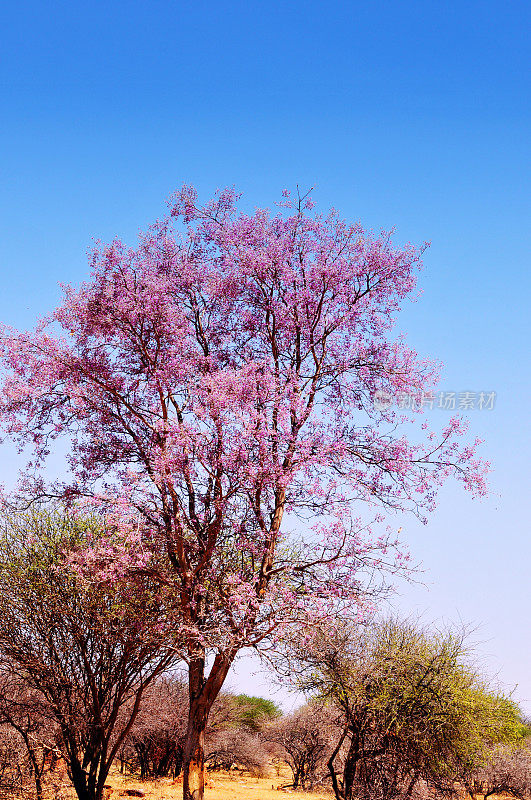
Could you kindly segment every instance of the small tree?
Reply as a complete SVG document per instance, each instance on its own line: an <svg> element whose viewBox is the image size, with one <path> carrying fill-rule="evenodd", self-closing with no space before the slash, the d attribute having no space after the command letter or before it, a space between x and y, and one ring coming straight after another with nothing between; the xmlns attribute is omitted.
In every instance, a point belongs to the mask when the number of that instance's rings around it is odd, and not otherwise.
<svg viewBox="0 0 531 800"><path fill-rule="evenodd" d="M467 664L463 638L452 634L432 634L408 622L388 621L374 625L363 636L352 639L348 635L333 644L323 641L316 645L312 655L305 654L306 685L328 697L339 707L343 716L343 728L328 763L337 800L392 800L414 796L422 784L444 795L454 793L455 783L472 765L481 763L485 750L495 742L517 740L522 729L518 710L511 701L488 691ZM338 758L342 764L339 775L336 765Z"/></svg>
<svg viewBox="0 0 531 800"><path fill-rule="evenodd" d="M260 778L267 774L268 760L268 754L262 738L247 727L240 728L232 727L224 730L215 730L211 732L207 729L205 748L205 761L211 769L218 769L229 770L236 767L241 768Z"/></svg>
<svg viewBox="0 0 531 800"><path fill-rule="evenodd" d="M338 732L328 707L314 701L293 713L275 722L264 731L263 736L266 740L277 744L293 773L293 788L310 789L326 770L326 763L332 751L333 734Z"/></svg>
<svg viewBox="0 0 531 800"><path fill-rule="evenodd" d="M485 800L493 795L508 795L522 800L526 800L531 797L531 747L523 745L518 747L500 746L496 748L485 758L485 762L467 776L466 783L468 792L472 798L482 795Z"/></svg>
<svg viewBox="0 0 531 800"><path fill-rule="evenodd" d="M272 700L260 697L241 694L233 696L235 722L239 727L244 726L255 732L260 731L264 726L267 723L282 716L282 711Z"/></svg>
<svg viewBox="0 0 531 800"><path fill-rule="evenodd" d="M121 744L118 756L123 770L138 771L142 779L180 775L182 768L188 706L188 696L185 685L178 674L157 679L144 692L138 714L127 736ZM261 698L222 692L218 696L209 717L209 722L206 732L205 761L213 769L230 769L235 763L256 774L264 773L267 758L264 744L258 735L266 722L280 715L280 710L272 701ZM127 715L130 709L126 706L122 712Z"/></svg>
<svg viewBox="0 0 531 800"><path fill-rule="evenodd" d="M41 702L42 712L54 718L60 733L60 748L79 800L101 800L107 775L122 741L133 723L145 688L174 661L174 654L160 647L166 610L161 608L147 581L140 586L128 581L91 585L66 566L69 550L85 546L102 535L99 520L42 512L4 516L0 533L0 658L5 672ZM119 711L129 701L129 713L124 717Z"/></svg>
<svg viewBox="0 0 531 800"><path fill-rule="evenodd" d="M24 744L23 740L13 727L6 725L0 725L0 798L22 798L26 800L36 797L34 792L35 786L35 781L31 773L31 766L29 762L27 749Z"/></svg>
<svg viewBox="0 0 531 800"><path fill-rule="evenodd" d="M175 778L181 771L182 767L188 705L188 698L185 685L178 677L168 676L154 681L144 692L139 712L127 736L122 743L118 755L123 767L127 766L130 771L139 771L141 779L165 777L171 775ZM129 713L129 709L125 707L125 714Z"/></svg>
<svg viewBox="0 0 531 800"><path fill-rule="evenodd" d="M28 334L2 333L0 351L7 373L0 405L2 425L23 447L33 443L40 466L56 436L67 435L72 479L49 488L41 479L24 485L28 496L88 497L124 510L116 524L127 544L103 549L113 571L133 570L175 588L175 638L183 638L183 656L188 666L189 715L184 758L184 800L204 796L204 737L210 710L240 649L259 646L307 620L324 617L340 604L357 612L375 575L396 567L387 535L372 537L353 509L355 503L371 508L411 510L421 516L432 509L437 488L451 475L475 492L483 492L483 469L473 456L474 447L457 445L464 426L454 418L440 434L405 435L410 419L385 400L404 395L418 405L433 386L437 370L390 334L398 310L414 288L421 253L412 247L394 247L387 233L375 236L331 213L326 218L313 212L310 197L284 198L280 212L238 213L234 192L224 192L204 207L197 206L195 191L185 188L170 203L170 215L143 235L135 251L117 241L93 252L91 281L76 292L71 289L49 323ZM301 523L295 536L285 525L298 514Z"/></svg>
<svg viewBox="0 0 531 800"><path fill-rule="evenodd" d="M3 672L0 676L0 726L11 728L20 738L26 753L29 770L34 782L36 800L43 800L44 794L43 779L50 759L57 747L59 736L59 730L56 720L50 715L47 705L43 700L42 694L27 684L27 682L4 668Z"/></svg>

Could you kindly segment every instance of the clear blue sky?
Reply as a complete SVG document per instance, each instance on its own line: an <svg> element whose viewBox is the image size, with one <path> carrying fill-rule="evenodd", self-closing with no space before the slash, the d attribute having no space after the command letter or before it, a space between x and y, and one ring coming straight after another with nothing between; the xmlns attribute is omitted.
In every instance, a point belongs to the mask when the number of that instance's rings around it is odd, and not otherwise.
<svg viewBox="0 0 531 800"><path fill-rule="evenodd" d="M164 197L184 182L195 183L205 198L217 187L236 184L248 206L273 204L283 187L316 185L316 201L377 228L396 226L400 240L432 241L422 278L423 298L404 312L401 324L419 351L441 358L447 367L440 386L457 391L491 389L499 393L495 411L470 412L473 431L486 439L485 452L495 465L489 499L473 503L455 487L446 489L430 526L406 525L403 534L415 557L424 562L427 587L404 588L400 608L425 611L426 618L462 619L480 625L478 637L491 669L531 707L529 463L531 386L529 360L529 2L325 2L146 2L21 2L4 5L1 48L0 319L23 328L57 303L59 281L80 281L86 274L85 252L92 236L108 239L117 234L133 241L136 231L162 212ZM5 449L0 478L10 481L10 453Z"/></svg>

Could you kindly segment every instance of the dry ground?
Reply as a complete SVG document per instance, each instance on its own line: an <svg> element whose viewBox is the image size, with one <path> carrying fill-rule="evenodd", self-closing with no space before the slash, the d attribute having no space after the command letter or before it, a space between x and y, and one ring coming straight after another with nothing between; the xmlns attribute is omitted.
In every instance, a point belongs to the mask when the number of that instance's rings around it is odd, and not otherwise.
<svg viewBox="0 0 531 800"><path fill-rule="evenodd" d="M279 800L284 797L292 797L296 800L333 800L333 795L323 790L311 792L305 792L283 789L289 782L290 774L286 768L279 777L275 774L267 778L258 779L236 773L217 772L209 775L204 800ZM165 779L143 782L132 776L123 776L116 769L110 776L106 785L113 788L108 800L128 800L127 790L140 790L146 800L182 800L182 782ZM45 793L46 799L59 798L63 800L77 800L72 788L61 781L63 787L58 791L49 786ZM511 800L507 795L493 795L490 800ZM3 795L0 791L0 800L12 800L11 796ZM130 800L135 795L128 795Z"/></svg>
<svg viewBox="0 0 531 800"><path fill-rule="evenodd" d="M288 775L283 775L260 779L234 774L216 772L208 776L207 788L205 792L205 800L278 800L282 797L292 796L307 800L330 800L331 796L324 792L306 792L280 791L276 788L288 783ZM110 800L118 800L123 789L139 789L145 792L145 800L182 800L182 784L173 785L170 780L162 779L158 781L141 782L131 776L124 777L117 773L113 773L107 782L114 790Z"/></svg>
<svg viewBox="0 0 531 800"><path fill-rule="evenodd" d="M315 792L296 792L292 790L278 790L289 782L287 771L284 775L260 779L235 774L221 773L209 774L207 788L205 792L205 800L278 800L283 797L291 796L300 800L331 800L333 795L327 793L323 790ZM122 777L119 773L114 773L107 782L114 790L110 800L118 800L123 789L139 789L145 793L145 800L182 800L182 784L174 784L169 780L162 779L158 781L142 782L131 776ZM493 795L490 800L505 800L505 795Z"/></svg>

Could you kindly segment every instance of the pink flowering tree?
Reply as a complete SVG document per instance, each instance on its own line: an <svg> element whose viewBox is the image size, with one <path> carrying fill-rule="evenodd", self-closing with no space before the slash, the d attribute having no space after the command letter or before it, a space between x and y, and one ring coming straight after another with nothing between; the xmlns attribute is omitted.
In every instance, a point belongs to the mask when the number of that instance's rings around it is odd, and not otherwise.
<svg viewBox="0 0 531 800"><path fill-rule="evenodd" d="M433 507L437 487L450 475L475 492L483 492L483 471L471 447L459 444L463 428L456 419L438 436L417 424L418 436L408 435L411 421L375 398L405 394L418 399L435 384L437 370L390 334L402 301L414 291L420 251L393 246L388 235L373 235L331 213L326 218L313 212L310 197L292 200L287 192L277 214L258 209L252 214L239 213L234 192L223 192L203 208L198 206L195 191L186 187L171 200L168 215L142 235L135 250L115 241L92 252L92 279L77 290L67 287L63 304L31 334L3 330L1 344L6 375L0 409L4 430L24 446L33 443L32 475L37 476L56 437L67 436L70 468L67 481L50 486L26 474L24 490L31 497L88 498L107 513L115 534L105 547L83 553L83 565L109 578L123 569L153 576L174 589L174 614L189 672L189 714L184 773L184 799L203 797L203 739L209 711L239 650L268 644L295 625L311 624L344 607L356 613L366 593L364 575L397 565L387 553L388 540L369 530L368 519L389 510L410 510L422 516ZM359 508L374 509L361 519Z"/></svg>

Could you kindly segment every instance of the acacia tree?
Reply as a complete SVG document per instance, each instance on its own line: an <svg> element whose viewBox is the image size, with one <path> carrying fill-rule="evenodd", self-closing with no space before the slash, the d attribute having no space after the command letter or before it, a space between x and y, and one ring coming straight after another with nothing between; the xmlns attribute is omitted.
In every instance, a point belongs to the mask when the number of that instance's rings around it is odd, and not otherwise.
<svg viewBox="0 0 531 800"><path fill-rule="evenodd" d="M272 700L261 697L240 694L233 696L229 696L234 706L232 715L237 727L242 728L247 728L252 731L256 732L261 730L265 724L273 720L282 716L282 711Z"/></svg>
<svg viewBox="0 0 531 800"><path fill-rule="evenodd" d="M467 663L467 655L462 636L427 631L408 621L388 620L371 625L363 635L344 633L335 637L316 637L311 649L306 645L291 656L299 666L297 673L301 686L328 698L340 710L342 719L328 763L336 800L392 800L417 797L427 789L439 796L454 796L456 783L483 763L484 756L495 742L518 742L524 730L518 709L510 699L490 692Z"/></svg>
<svg viewBox="0 0 531 800"><path fill-rule="evenodd" d="M0 725L0 796L17 798L22 797L28 798L32 796L32 787L35 783L28 771L28 757L27 750L21 737L10 725Z"/></svg>
<svg viewBox="0 0 531 800"><path fill-rule="evenodd" d="M165 676L152 683L144 693L138 714L118 753L122 770L139 771L141 779L148 777L165 777L171 774L176 778L182 770L183 745L185 740L188 698L185 684L178 673ZM267 722L281 715L281 711L272 701L262 698L220 692L210 713L206 735L205 760L211 768L230 768L235 762L254 771L262 771L267 760L266 749L258 734ZM130 709L126 707L123 713L128 714Z"/></svg>
<svg viewBox="0 0 531 800"><path fill-rule="evenodd" d="M165 676L151 684L144 693L138 714L118 753L123 772L126 765L131 772L139 770L141 779L171 776L176 777L181 771L182 765L183 745L186 732L186 723L188 699L185 685L179 677ZM125 714L129 713L129 709L125 708Z"/></svg>
<svg viewBox="0 0 531 800"><path fill-rule="evenodd" d="M230 770L237 767L247 770L252 774L258 777L266 777L268 770L268 749L264 746L264 742L261 737L247 728L231 728L223 730L214 731L210 736L207 731L205 751L205 762L211 770L219 769Z"/></svg>
<svg viewBox="0 0 531 800"><path fill-rule="evenodd" d="M308 704L289 715L280 719L265 729L263 736L265 740L276 743L293 772L293 788L311 789L316 781L327 772L326 763L332 751L338 731L335 716L329 707L315 701Z"/></svg>
<svg viewBox="0 0 531 800"><path fill-rule="evenodd" d="M486 800L493 795L508 795L522 800L526 800L531 797L531 747L525 742L519 746L499 746L495 748L478 768L466 776L465 785L470 796L473 800L479 795L483 795L483 800Z"/></svg>
<svg viewBox="0 0 531 800"><path fill-rule="evenodd" d="M3 330L1 351L7 374L0 409L4 429L24 446L33 443L39 468L55 437L68 435L72 480L51 487L28 479L24 491L31 496L89 497L112 510L125 544L104 550L108 574L134 568L174 587L189 674L189 716L184 762L184 798L203 797L203 739L209 711L240 648L258 646L287 625L325 614L339 603L358 605L363 595L365 566L371 574L395 563L385 555L386 541L372 538L351 512L356 502L386 509L410 509L421 515L432 508L437 487L452 474L474 491L483 491L482 471L469 446L458 447L462 425L453 419L442 433L408 437L400 411L373 401L379 392L421 398L434 384L436 369L390 335L397 310L414 288L421 252L410 246L394 247L387 234L373 235L341 220L334 211L324 218L313 211L309 196L292 201L287 192L279 212L238 213L234 192L224 191L203 208L197 206L195 191L185 188L171 200L169 215L142 235L136 250L117 241L96 248L91 256L92 278L77 291L67 287L63 304L31 334ZM101 565L102 554L88 550L84 563Z"/></svg>
<svg viewBox="0 0 531 800"><path fill-rule="evenodd" d="M85 520L67 515L41 513L4 516L0 529L0 665L10 696L8 700L0 697L0 721L6 721L24 738L36 780L41 777L45 765L41 746L31 738L42 725L42 718L55 721L56 745L63 759L79 800L101 800L109 770L122 742L135 721L143 693L153 680L175 662L175 654L164 636L166 611L159 598L160 591L146 582L141 585L126 579L112 583L90 583L65 565L69 549L82 546L101 535L97 519ZM42 783L37 781L37 793L42 795Z"/></svg>

